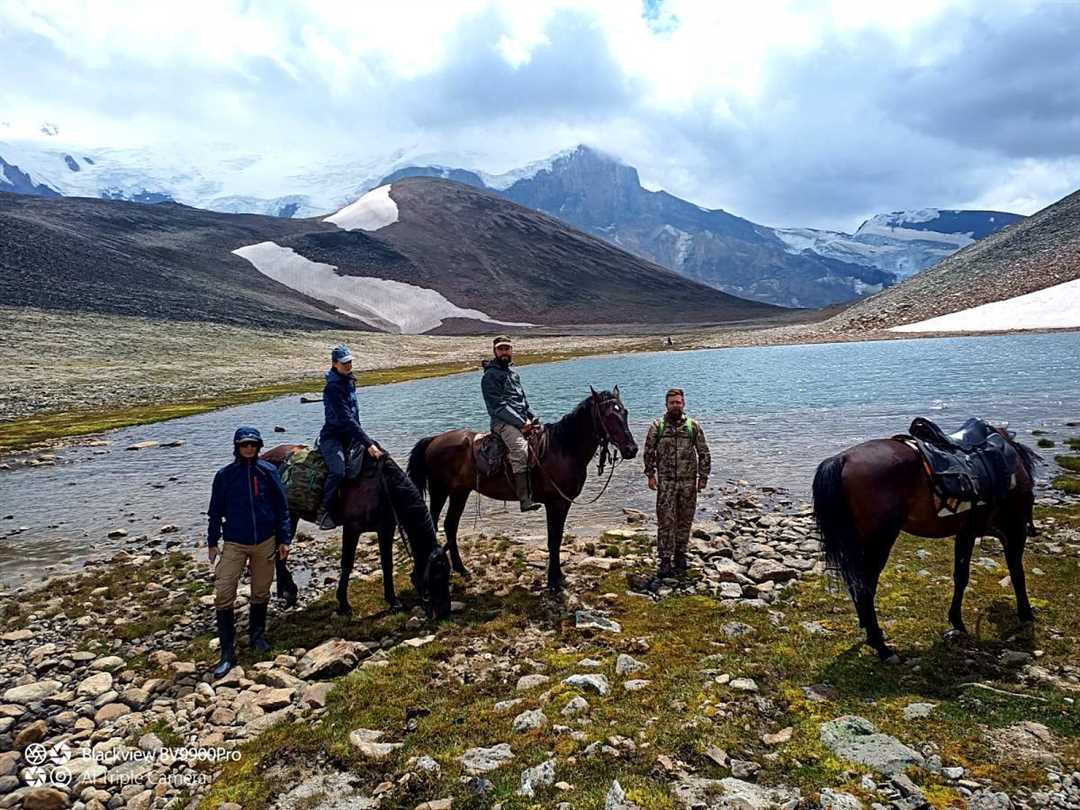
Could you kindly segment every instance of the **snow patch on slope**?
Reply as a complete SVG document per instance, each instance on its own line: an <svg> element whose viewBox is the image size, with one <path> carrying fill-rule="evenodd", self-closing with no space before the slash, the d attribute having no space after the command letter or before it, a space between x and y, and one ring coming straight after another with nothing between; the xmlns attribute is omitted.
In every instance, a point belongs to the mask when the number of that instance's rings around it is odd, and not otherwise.
<svg viewBox="0 0 1080 810"><path fill-rule="evenodd" d="M396 203L390 196L391 185L387 184L371 190L356 201L323 220L332 223L345 230L353 230L376 231L398 221L399 211Z"/></svg>
<svg viewBox="0 0 1080 810"><path fill-rule="evenodd" d="M529 163L519 168L500 174L490 174L477 170L473 170L489 188L501 191L507 190L518 181L532 178L543 171L550 171L558 160L568 157L574 154L577 148L560 151L547 158Z"/></svg>
<svg viewBox="0 0 1080 810"><path fill-rule="evenodd" d="M420 334L441 326L445 318L459 318L483 321L506 326L529 326L533 324L498 321L478 310L461 308L453 304L437 291L419 286L382 278L338 275L333 265L311 261L292 250L269 241L238 248L232 252L248 261L261 273L307 296L333 305L342 313L358 319L380 330L405 334Z"/></svg>
<svg viewBox="0 0 1080 810"><path fill-rule="evenodd" d="M990 303L916 323L893 327L890 332L961 332L1067 328L1080 327L1080 278L1013 298Z"/></svg>

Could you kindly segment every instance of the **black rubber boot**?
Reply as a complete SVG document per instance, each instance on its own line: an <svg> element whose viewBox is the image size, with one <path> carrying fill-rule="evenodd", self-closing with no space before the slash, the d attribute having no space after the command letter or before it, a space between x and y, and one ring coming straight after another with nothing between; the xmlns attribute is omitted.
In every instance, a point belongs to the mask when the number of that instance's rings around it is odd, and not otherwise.
<svg viewBox="0 0 1080 810"><path fill-rule="evenodd" d="M514 474L514 481L516 493L520 503L520 511L523 512L533 511L541 508L541 504L534 502L531 495L528 472Z"/></svg>
<svg viewBox="0 0 1080 810"><path fill-rule="evenodd" d="M212 669L212 675L215 680L222 678L229 672L236 663L235 640L235 615L232 609L216 611L216 621L220 647L220 658L218 664Z"/></svg>
<svg viewBox="0 0 1080 810"><path fill-rule="evenodd" d="M272 647L265 637L266 620L268 607L267 603L259 604L252 603L250 607L249 620L249 638L251 649L258 653L268 653Z"/></svg>
<svg viewBox="0 0 1080 810"><path fill-rule="evenodd" d="M676 576L685 576L688 571L688 563L686 553L685 551L676 550L674 561L674 572Z"/></svg>
<svg viewBox="0 0 1080 810"><path fill-rule="evenodd" d="M674 571L670 560L665 558L661 558L658 565L657 578L658 580L669 579L673 577Z"/></svg>

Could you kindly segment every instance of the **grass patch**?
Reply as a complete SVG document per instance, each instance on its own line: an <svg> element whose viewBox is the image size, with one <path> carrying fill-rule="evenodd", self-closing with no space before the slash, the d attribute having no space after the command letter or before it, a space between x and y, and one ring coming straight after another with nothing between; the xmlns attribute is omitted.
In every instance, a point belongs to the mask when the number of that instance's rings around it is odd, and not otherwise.
<svg viewBox="0 0 1080 810"><path fill-rule="evenodd" d="M1028 566L1043 570L1028 582L1040 619L1033 629L1017 623L1012 592L997 584L1004 572L974 567L964 611L972 637L947 641L942 638L951 589L951 544L902 536L885 573L878 599L879 613L891 641L909 664L885 667L865 648L845 589L813 577L795 587L770 609L728 608L707 596L675 596L656 602L626 593L625 571L598 574L579 595L588 604L602 604L623 627L620 635L576 630L571 612L547 597L517 587L501 598L481 589L465 596L466 610L439 626L437 640L417 649L396 647L389 668L356 671L338 680L322 722L290 724L267 731L245 745L240 763L229 763L200 806L214 809L227 800L260 809L308 771L283 772L282 763L326 762L359 777L367 790L388 779L397 783L409 757L427 754L440 762L442 777L412 783L384 801L383 806L412 808L424 800L451 797L455 807L545 808L565 800L576 808L600 808L614 777L643 808L671 808L672 800L656 769L661 753L692 765L700 776L719 778L730 774L704 755L710 745L761 764L760 783L797 785L810 800L823 786L860 794L861 767L835 758L819 741L819 724L844 714L860 714L913 747L935 744L947 765L960 765L1004 790L1041 783L1043 773L991 751L987 732L1024 719L1045 723L1060 739L1059 756L1073 769L1080 761L1080 707L1055 688L1023 684L1016 668L1001 664L1002 651L1042 649L1041 665L1051 668L1072 660L1080 632L1080 615L1073 609L1080 566L1074 557L1029 553ZM272 636L277 652L334 637L383 641L430 629L407 630L403 616L385 613L377 580L354 581L349 593L358 617L347 621L332 617L332 595L279 619ZM495 786L493 794L478 800L462 782L458 757L466 748L509 741L516 757L511 764L485 775ZM612 686L609 696L582 693L591 706L587 723L561 717L560 710L577 691L561 683L570 674L589 671L603 672ZM556 778L575 786L567 794L548 787L530 800L515 795L521 771L546 759L552 751L557 758ZM362 760L347 740L355 728L379 729L404 747L383 764ZM648 689L626 692L614 660L625 651L650 666L628 677L649 679ZM939 808L963 803L961 797L935 774L913 773ZM546 729L514 734L510 723L520 710L542 708L550 721ZM551 681L533 692L514 692L517 675L541 670ZM754 678L758 693L738 692L715 681L719 674ZM914 724L902 716L907 704L926 701L938 704L931 716ZM761 736L789 726L794 730L790 742L772 747ZM614 747L619 755L584 755L584 748L594 741ZM521 562L516 549L490 564L514 571ZM724 627L735 620L751 627L750 633L730 639ZM1015 697L964 686L974 681L1022 695ZM517 697L524 701L507 712L495 713L495 702ZM585 733L581 741L552 729L560 723ZM602 662L596 671L577 666L586 656ZM976 554L993 554L989 540Z"/></svg>
<svg viewBox="0 0 1080 810"><path fill-rule="evenodd" d="M1057 455L1054 460L1061 468L1074 473L1080 473L1080 455Z"/></svg>
<svg viewBox="0 0 1080 810"><path fill-rule="evenodd" d="M256 387L189 401L169 403L150 403L105 409L61 411L0 423L0 453L22 450L56 439L97 434L134 425L148 424L196 415L221 408L252 403L287 395L321 390L324 384L322 376ZM477 362L469 361L424 364L356 372L357 384L362 387L438 377L478 369ZM561 352L526 353L514 358L517 365L560 361L594 353L586 349Z"/></svg>
<svg viewBox="0 0 1080 810"><path fill-rule="evenodd" d="M1039 438L1036 445L1040 448L1050 448L1055 446L1055 442L1052 440L1044 438Z"/></svg>
<svg viewBox="0 0 1080 810"><path fill-rule="evenodd" d="M1080 450L1080 437L1073 437L1066 440L1065 444L1069 447L1074 450Z"/></svg>
<svg viewBox="0 0 1080 810"><path fill-rule="evenodd" d="M1080 494L1080 476L1061 475L1054 478L1051 482L1051 487L1062 492L1069 494Z"/></svg>

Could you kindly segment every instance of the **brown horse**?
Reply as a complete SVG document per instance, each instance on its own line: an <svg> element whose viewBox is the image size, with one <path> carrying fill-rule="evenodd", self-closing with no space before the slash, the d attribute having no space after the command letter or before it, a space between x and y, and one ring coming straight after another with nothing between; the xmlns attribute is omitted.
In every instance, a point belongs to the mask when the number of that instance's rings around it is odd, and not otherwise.
<svg viewBox="0 0 1080 810"><path fill-rule="evenodd" d="M548 589L558 593L564 586L560 552L566 518L573 501L581 492L587 477L588 464L602 445L601 467L608 454L608 443L614 444L624 459L633 458L639 450L628 426L628 414L616 385L613 391L592 392L573 410L556 423L545 425L547 447L543 459L530 471L533 499L546 507L548 550ZM437 525L443 507L449 499L449 508L443 525L454 570L467 577L457 545L457 530L470 493L474 489L491 498L508 501L517 499L514 488L505 468L488 478L479 475L473 455L474 430L458 429L420 440L410 454L408 473L421 492L430 491L431 520Z"/></svg>
<svg viewBox="0 0 1080 810"><path fill-rule="evenodd" d="M842 573L869 644L884 662L895 663L901 659L887 644L878 622L874 602L879 578L900 531L927 538L954 537L954 591L948 617L953 633L967 633L962 617L962 599L969 579L970 563L976 538L993 535L1002 541L1020 620L1029 623L1034 617L1027 595L1022 559L1034 502L1034 464L1039 457L1000 428L993 428L1016 450L1015 485L1002 500L953 515L939 516L934 492L919 451L897 438L866 441L820 463L813 482L814 511L829 568Z"/></svg>
<svg viewBox="0 0 1080 810"><path fill-rule="evenodd" d="M441 619L450 614L450 568L445 551L438 543L435 530L422 497L392 459L387 456L377 464L369 461L358 476L342 483L334 513L343 528L341 570L337 589L338 615L352 616L352 609L348 599L348 587L360 534L373 530L377 533L385 598L391 609L397 611L405 609L394 590L393 543L399 519L413 559L412 582L428 615ZM295 603L296 588L285 561L277 558L277 576L280 596L283 587L290 602ZM260 456L280 468L292 454L306 445L278 445ZM299 519L315 523L315 515L292 513L293 536ZM404 496L396 499L389 491L390 486L398 489Z"/></svg>

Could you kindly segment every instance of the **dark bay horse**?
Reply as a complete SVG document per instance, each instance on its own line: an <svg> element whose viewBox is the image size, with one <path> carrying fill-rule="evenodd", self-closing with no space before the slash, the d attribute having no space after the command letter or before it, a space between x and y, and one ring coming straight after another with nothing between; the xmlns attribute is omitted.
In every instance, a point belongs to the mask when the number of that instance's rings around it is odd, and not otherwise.
<svg viewBox="0 0 1080 810"><path fill-rule="evenodd" d="M365 470L357 477L346 481L340 486L336 517L343 528L341 570L337 589L338 615L352 616L352 609L348 599L348 583L354 565L359 536L366 531L377 531L385 598L392 610L405 610L394 588L393 543L399 519L413 558L412 582L428 615L441 619L450 614L450 567L445 551L437 542L435 530L422 497L413 489L412 484L392 459L386 457L378 463L366 458ZM280 468L293 453L306 445L278 445L260 456ZM277 559L277 579L287 587L293 582L285 561ZM388 487L406 487L404 506L400 501L395 509ZM300 519L315 523L315 514L291 514L294 538L297 524Z"/></svg>
<svg viewBox="0 0 1080 810"><path fill-rule="evenodd" d="M639 450L628 426L628 414L616 385L613 391L592 392L560 421L545 426L548 444L542 462L530 471L533 499L545 505L549 556L548 569L548 589L557 593L565 585L559 556L566 518L573 499L579 495L587 478L587 467L601 445L614 444L624 459L633 458ZM420 440L409 454L408 473L421 492L429 491L432 521L437 525L441 511L449 499L449 506L443 526L454 570L467 577L457 545L458 526L470 493L475 489L485 496L506 501L516 501L515 490L505 468L490 477L479 476L473 454L474 430L458 429Z"/></svg>
<svg viewBox="0 0 1080 810"><path fill-rule="evenodd" d="M993 504L978 506L955 515L940 516L932 485L919 452L898 438L866 441L820 463L813 482L814 512L829 568L839 571L848 587L868 643L884 662L897 663L900 657L888 646L878 622L874 604L879 578L900 531L927 538L954 537L954 590L948 617L954 633L967 633L962 617L962 599L969 580L970 564L976 538L993 535L1001 540L1015 594L1018 618L1025 623L1035 619L1027 594L1022 560L1034 503L1034 465L1039 457L1000 428L993 428L1016 449L1015 484L1005 498Z"/></svg>

